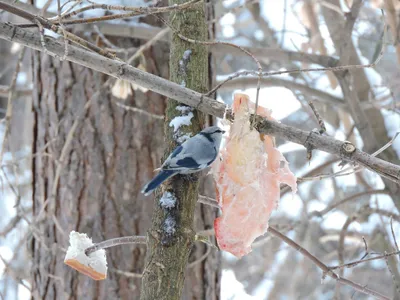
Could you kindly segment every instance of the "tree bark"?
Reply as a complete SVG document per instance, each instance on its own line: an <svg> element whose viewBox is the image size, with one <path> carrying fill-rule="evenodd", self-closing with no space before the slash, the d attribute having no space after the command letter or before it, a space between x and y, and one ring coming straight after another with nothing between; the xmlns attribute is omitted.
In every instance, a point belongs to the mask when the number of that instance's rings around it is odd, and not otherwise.
<svg viewBox="0 0 400 300"><path fill-rule="evenodd" d="M33 228L33 238L31 242L33 295L38 299L129 299L139 298L140 278L135 278L120 272L142 273L145 246L131 246L115 247L106 251L109 269L107 281L96 282L63 265L65 250L68 245L68 235L71 230L87 233L96 242L111 238L132 235L144 235L150 224L151 203L140 192L148 177L157 166L162 154L163 137L162 120L126 110L116 105L117 99L110 95L110 87L103 86L106 76L78 65L35 53L33 57L34 98L33 103L34 124L33 129L33 151L35 155L33 162L33 217L38 218ZM166 101L159 94L136 92L123 103L159 115L163 114ZM148 71L163 76L168 76L168 66L164 62L167 47L158 47L146 55L147 59L156 63L148 65ZM68 136L76 121L79 122L68 145ZM58 167L60 171L59 182L55 181ZM64 148L66 152L64 159L60 160ZM45 201L49 202L41 214Z"/></svg>
<svg viewBox="0 0 400 300"><path fill-rule="evenodd" d="M33 236L30 242L33 263L32 268L33 296L37 299L77 299L83 297L90 299L135 299L139 297L141 282L140 277L144 266L145 246L125 246L110 248L107 252L109 271L107 280L97 283L64 265L63 261L68 242L68 235L71 230L87 233L96 242L115 237L133 235L144 235L150 224L151 201L140 193L141 188L154 173L161 160L164 138L162 120L139 113L126 110L115 104L122 101L110 95L110 88L104 85L107 77L102 74L72 63L35 53L32 62L34 85L33 115L34 121L32 150L35 155L32 162L33 174L33 215L37 220L32 226ZM184 290L184 299L219 299L220 254L214 251L205 259L189 268L187 286ZM137 92L122 103L158 115L163 115L167 104L163 97L150 91L146 93ZM147 71L168 79L167 43L145 52ZM208 55L206 51L200 60L192 57L191 63L197 62L203 65L202 78L187 76L188 86L200 86L196 89L204 92L207 87L208 67L207 63ZM197 228L211 228L216 211L198 205L196 220ZM208 250L202 245L196 245L191 253L189 247L190 261L197 261ZM210 194L210 184L205 184L204 193ZM191 195L193 209L198 198ZM196 121L203 117L196 113ZM198 131L200 122L194 122Z"/></svg>
<svg viewBox="0 0 400 300"><path fill-rule="evenodd" d="M153 222L152 227L148 232L148 251L146 257L146 268L143 274L141 300L164 299L181 299L188 259L193 247L195 239L195 232L193 226L199 185L198 174L190 177L178 175L169 180L169 185L163 185L162 191L172 193L177 199L176 206L168 209L161 206L159 200L163 193L158 190L154 204ZM170 55L170 80L183 85L199 92L206 92L209 82L208 53L205 45L191 44L182 40L174 33L171 44ZM170 19L173 28L175 28L182 34L193 39L203 41L207 39L207 26L205 22L205 10L203 2L183 12L172 13ZM181 113L175 108L180 104L173 99L169 99L166 114L165 127L166 147L164 154L164 160L177 145L177 136L187 133L196 134L204 125L204 115L196 110L192 110L193 116L190 126L181 127L176 133L169 125L170 121ZM219 291L215 291L215 284L208 283L205 287L209 290L200 294L198 298L193 295L193 299L217 299ZM218 267L210 272L214 282L218 282L214 275L218 273ZM182 3L182 0L170 0L170 5ZM199 270L198 275L204 278L209 277L203 270L203 274ZM193 290L203 290L198 286L192 286ZM168 224L173 224L173 228L168 228Z"/></svg>

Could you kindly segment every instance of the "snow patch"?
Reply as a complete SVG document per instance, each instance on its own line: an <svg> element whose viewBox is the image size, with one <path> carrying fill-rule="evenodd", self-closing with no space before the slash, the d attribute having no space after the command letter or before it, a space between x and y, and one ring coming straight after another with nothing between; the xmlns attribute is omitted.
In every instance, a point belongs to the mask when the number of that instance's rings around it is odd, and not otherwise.
<svg viewBox="0 0 400 300"><path fill-rule="evenodd" d="M176 223L175 219L171 216L169 216L165 219L163 228L165 232L166 233L171 235L175 233L176 231Z"/></svg>
<svg viewBox="0 0 400 300"><path fill-rule="evenodd" d="M175 207L176 203L176 198L172 193L168 192L164 192L160 200L160 203L161 207L168 209Z"/></svg>
<svg viewBox="0 0 400 300"><path fill-rule="evenodd" d="M175 132L182 126L187 126L191 125L191 120L194 116L192 112L189 112L189 114L185 116L178 116L171 120L169 124L170 127L174 127L174 132Z"/></svg>

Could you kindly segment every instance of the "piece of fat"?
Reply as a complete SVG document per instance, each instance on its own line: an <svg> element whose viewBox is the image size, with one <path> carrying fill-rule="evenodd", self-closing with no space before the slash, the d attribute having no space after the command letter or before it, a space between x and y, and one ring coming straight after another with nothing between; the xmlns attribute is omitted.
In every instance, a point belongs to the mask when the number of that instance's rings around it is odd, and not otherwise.
<svg viewBox="0 0 400 300"><path fill-rule="evenodd" d="M246 94L235 94L233 108L235 118L230 130L225 146L221 153L221 159L214 167L212 172L216 181L217 199L222 210L222 215L215 220L214 224L215 232L218 244L221 249L229 252L238 257L242 257L250 252L252 242L259 236L263 235L268 230L268 222L272 211L277 207L280 197L280 184L285 183L292 188L293 193L297 191L296 178L290 170L287 162L283 155L275 147L273 137L260 134L251 127L249 119L254 110L254 105ZM272 120L271 111L262 107L258 107L257 114Z"/></svg>

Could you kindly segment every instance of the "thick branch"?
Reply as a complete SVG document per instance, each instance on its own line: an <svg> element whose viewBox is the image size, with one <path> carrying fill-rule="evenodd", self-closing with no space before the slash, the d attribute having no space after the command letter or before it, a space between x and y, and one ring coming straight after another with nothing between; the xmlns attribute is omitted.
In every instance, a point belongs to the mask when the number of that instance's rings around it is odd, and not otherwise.
<svg viewBox="0 0 400 300"><path fill-rule="evenodd" d="M167 80L145 72L128 65L122 62L106 58L90 51L70 45L66 59L79 64L114 77L127 80L155 92L196 108L205 113L218 117L223 117L225 113L228 118L231 118L230 110L223 104L192 90L183 87ZM256 128L261 132L285 139L292 142L309 145L316 149L324 151L359 164L388 178L397 183L400 181L400 167L396 165L370 155L357 149L350 154L346 154L343 150L344 143L333 138L312 133L278 123L259 119ZM41 45L39 35L35 33L4 23L0 23L0 38L19 43L23 45L40 51L44 51ZM46 47L49 52L59 56L64 55L64 44L52 38L46 38Z"/></svg>

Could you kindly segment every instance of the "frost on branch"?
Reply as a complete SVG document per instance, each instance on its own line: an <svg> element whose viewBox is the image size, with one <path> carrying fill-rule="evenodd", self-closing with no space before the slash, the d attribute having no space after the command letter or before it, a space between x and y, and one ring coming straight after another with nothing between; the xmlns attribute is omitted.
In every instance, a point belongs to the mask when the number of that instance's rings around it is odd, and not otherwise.
<svg viewBox="0 0 400 300"><path fill-rule="evenodd" d="M67 251L64 262L66 264L78 271L90 277L95 280L104 280L107 276L107 264L106 257L104 249L98 250L87 255L86 256L85 251L88 247L93 246L93 242L87 235L72 231L69 236L70 245Z"/></svg>
<svg viewBox="0 0 400 300"><path fill-rule="evenodd" d="M251 127L249 120L250 114L254 112L254 105L249 99L247 95L241 94L235 94L233 108L235 118L224 148L221 152L222 159L220 163L214 166L213 171L217 186L217 198L222 210L222 216L216 219L214 224L217 241L220 248L233 254L239 258L251 252L251 243L259 236L264 234L268 228L268 223L272 210L276 208L280 197L280 184L284 183L291 186L293 193L297 190L296 178L289 169L288 163L284 157L274 146L273 138L259 133ZM272 120L270 110L258 106L257 114Z"/></svg>

